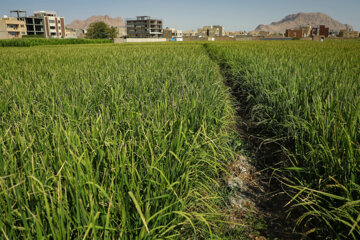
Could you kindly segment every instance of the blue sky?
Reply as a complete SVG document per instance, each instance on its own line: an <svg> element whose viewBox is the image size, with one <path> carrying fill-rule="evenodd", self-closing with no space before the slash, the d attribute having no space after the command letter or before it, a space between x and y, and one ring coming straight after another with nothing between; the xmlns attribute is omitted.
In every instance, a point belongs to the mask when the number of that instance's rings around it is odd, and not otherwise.
<svg viewBox="0 0 360 240"><path fill-rule="evenodd" d="M179 1L171 0L134 0L130 1L110 0L1 0L0 15L9 15L9 10L16 9L23 9L31 13L37 10L52 10L57 12L61 16L65 17L66 24L76 19L85 19L93 15L108 15L112 17L120 16L124 18L133 17L139 15L148 15L159 18L164 19L164 28L166 26L184 30L195 29L204 25L223 25L227 31L242 30L248 31L255 29L258 24L268 24L274 21L278 21L287 15L300 12L322 12L341 22L352 25L356 30L360 30L360 0L304 0L300 1L290 0L195 0L183 0Z"/></svg>

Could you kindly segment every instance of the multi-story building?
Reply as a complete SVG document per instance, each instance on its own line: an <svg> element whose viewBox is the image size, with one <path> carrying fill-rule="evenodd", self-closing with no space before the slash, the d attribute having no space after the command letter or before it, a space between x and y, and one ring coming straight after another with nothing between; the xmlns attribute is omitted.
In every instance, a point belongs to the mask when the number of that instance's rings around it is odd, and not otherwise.
<svg viewBox="0 0 360 240"><path fill-rule="evenodd" d="M163 21L160 19L151 19L150 16L137 16L136 19L129 19L126 21L127 31L127 37L130 38L159 38L163 37Z"/></svg>
<svg viewBox="0 0 360 240"><path fill-rule="evenodd" d="M25 21L18 20L18 19L14 17L10 17L4 16L4 18L1 18L0 21L0 39L7 39L18 38L22 38L22 36L26 35L26 30Z"/></svg>
<svg viewBox="0 0 360 240"><path fill-rule="evenodd" d="M40 35L46 37L45 33L44 22L43 18L32 16L31 17L27 17L25 18L27 31L28 35Z"/></svg>
<svg viewBox="0 0 360 240"><path fill-rule="evenodd" d="M225 31L223 26L215 25L213 26L204 26L203 28L199 28L198 31L199 38L200 37L220 37L225 35Z"/></svg>
<svg viewBox="0 0 360 240"><path fill-rule="evenodd" d="M182 41L183 35L182 31L181 30L177 30L173 28L165 28L167 29L163 29L163 37L169 40L171 40Z"/></svg>
<svg viewBox="0 0 360 240"><path fill-rule="evenodd" d="M47 38L65 38L66 33L65 32L65 23L63 17L58 17L55 12L46 11L42 11L34 12L34 16L28 16L27 12L22 10L10 10L11 17L14 13L18 16L15 17L20 21L25 21L26 25L26 29L27 35L39 35L43 36Z"/></svg>
<svg viewBox="0 0 360 240"><path fill-rule="evenodd" d="M325 25L321 25L317 27L313 27L312 29L311 36L313 37L320 36L318 37L323 37L327 38L329 35L329 28L326 28Z"/></svg>
<svg viewBox="0 0 360 240"><path fill-rule="evenodd" d="M12 17L15 12L17 16L16 16L18 20L23 21L25 21L27 35L38 35L46 37L45 36L44 25L44 21L42 17L28 16L26 11L20 10L13 10L9 12Z"/></svg>
<svg viewBox="0 0 360 240"><path fill-rule="evenodd" d="M339 35L339 37L346 38L359 38L359 32L357 31L344 30L340 30Z"/></svg>
<svg viewBox="0 0 360 240"><path fill-rule="evenodd" d="M37 11L39 12L34 12L34 17L38 18L42 18L44 22L44 27L45 31L44 32L46 37L49 38L65 38L65 22L63 17L57 17L56 12L46 11Z"/></svg>
<svg viewBox="0 0 360 240"><path fill-rule="evenodd" d="M217 25L213 25L215 26L212 26L215 32L215 36L216 36L220 37L225 36L225 30L223 26Z"/></svg>

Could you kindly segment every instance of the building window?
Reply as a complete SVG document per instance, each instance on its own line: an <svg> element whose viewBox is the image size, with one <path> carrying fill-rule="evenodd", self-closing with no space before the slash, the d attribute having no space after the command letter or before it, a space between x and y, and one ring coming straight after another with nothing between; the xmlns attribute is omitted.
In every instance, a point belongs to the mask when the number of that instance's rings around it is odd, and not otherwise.
<svg viewBox="0 0 360 240"><path fill-rule="evenodd" d="M51 35L54 36L57 34L53 32L52 31Z"/></svg>
<svg viewBox="0 0 360 240"><path fill-rule="evenodd" d="M56 29L56 27L54 26L50 26L50 29Z"/></svg>
<svg viewBox="0 0 360 240"><path fill-rule="evenodd" d="M25 35L25 32L20 33L23 35Z"/></svg>
<svg viewBox="0 0 360 240"><path fill-rule="evenodd" d="M26 27L22 24L21 27L22 28Z"/></svg>
<svg viewBox="0 0 360 240"><path fill-rule="evenodd" d="M33 19L35 20L35 24L43 24L42 19Z"/></svg>
<svg viewBox="0 0 360 240"><path fill-rule="evenodd" d="M41 26L36 26L35 29L35 31L41 31L42 32L43 31L43 27Z"/></svg>
<svg viewBox="0 0 360 240"><path fill-rule="evenodd" d="M55 20L49 20L49 23L55 23Z"/></svg>

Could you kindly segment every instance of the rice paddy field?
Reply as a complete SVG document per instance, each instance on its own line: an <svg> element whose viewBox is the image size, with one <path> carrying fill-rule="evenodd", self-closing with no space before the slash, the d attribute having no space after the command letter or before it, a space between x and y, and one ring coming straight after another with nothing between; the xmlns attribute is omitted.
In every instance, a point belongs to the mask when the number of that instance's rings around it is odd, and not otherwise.
<svg viewBox="0 0 360 240"><path fill-rule="evenodd" d="M0 47L28 47L32 46L51 45L60 45L79 44L93 44L108 43L112 43L112 41L108 39L55 39L51 39L32 37L34 38L9 39L5 40L0 40Z"/></svg>
<svg viewBox="0 0 360 240"><path fill-rule="evenodd" d="M285 168L277 171L284 174L283 182L288 186L289 205L304 212L298 220L298 226L311 226L308 236L356 239L360 234L360 41L330 41L322 43L297 41L275 42L254 41L243 43L234 42L158 44L97 44L0 48L0 238L11 239L246 239L246 236L232 235L226 225L231 224L225 213L226 199L221 181L229 164L236 159L241 149L235 125L237 100L225 84L220 69L225 69L232 78L231 82L247 94L246 103L251 110L252 119L269 136L286 150L289 160ZM238 224L239 232L244 224Z"/></svg>

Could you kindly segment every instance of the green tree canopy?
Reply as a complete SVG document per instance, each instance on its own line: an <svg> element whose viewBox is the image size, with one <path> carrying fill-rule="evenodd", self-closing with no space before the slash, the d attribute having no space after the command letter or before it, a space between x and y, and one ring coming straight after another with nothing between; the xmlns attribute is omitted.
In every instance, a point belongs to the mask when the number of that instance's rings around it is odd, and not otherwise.
<svg viewBox="0 0 360 240"><path fill-rule="evenodd" d="M94 22L96 23L91 23L88 29L86 34L87 38L94 39L114 39L117 35L117 29L114 27L109 27L106 23L102 22Z"/></svg>

